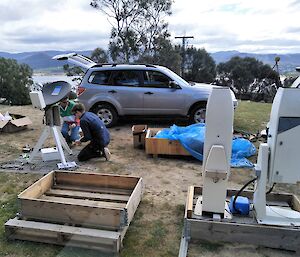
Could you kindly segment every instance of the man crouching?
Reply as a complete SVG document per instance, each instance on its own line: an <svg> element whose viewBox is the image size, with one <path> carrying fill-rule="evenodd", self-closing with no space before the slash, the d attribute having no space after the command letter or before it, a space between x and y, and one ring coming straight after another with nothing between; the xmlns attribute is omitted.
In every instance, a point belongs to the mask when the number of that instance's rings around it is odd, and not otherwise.
<svg viewBox="0 0 300 257"><path fill-rule="evenodd" d="M95 114L91 112L85 112L85 108L83 104L77 102L72 109L72 113L74 114L76 118L80 119L80 126L83 133L83 137L79 140L82 142L90 141L90 143L83 148L78 155L78 161L84 161L88 160L92 158L101 157L105 157L107 161L110 159L111 154L107 146L110 141L110 136L109 132L99 117Z"/></svg>

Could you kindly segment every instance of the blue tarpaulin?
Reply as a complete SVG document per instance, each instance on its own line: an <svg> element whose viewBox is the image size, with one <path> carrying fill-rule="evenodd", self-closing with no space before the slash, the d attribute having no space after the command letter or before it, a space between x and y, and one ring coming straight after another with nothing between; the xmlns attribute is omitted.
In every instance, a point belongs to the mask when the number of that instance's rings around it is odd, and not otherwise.
<svg viewBox="0 0 300 257"><path fill-rule="evenodd" d="M174 125L169 128L161 130L160 132L156 134L155 138L162 138L172 140L179 140L182 145L192 156L201 161L203 160L203 152L205 136L205 124L201 123L197 123L186 127L182 127ZM256 153L256 149L254 145L248 140L243 138L234 137L232 141L232 148L231 167L251 167L255 166L245 157L250 157Z"/></svg>

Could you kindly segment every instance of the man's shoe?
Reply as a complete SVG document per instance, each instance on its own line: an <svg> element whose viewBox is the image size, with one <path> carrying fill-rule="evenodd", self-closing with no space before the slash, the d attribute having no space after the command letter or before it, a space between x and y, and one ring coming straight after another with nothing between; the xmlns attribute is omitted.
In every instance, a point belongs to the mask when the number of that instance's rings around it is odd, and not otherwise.
<svg viewBox="0 0 300 257"><path fill-rule="evenodd" d="M108 148L106 146L103 151L104 152L104 156L106 159L106 161L109 161L111 156L111 154Z"/></svg>

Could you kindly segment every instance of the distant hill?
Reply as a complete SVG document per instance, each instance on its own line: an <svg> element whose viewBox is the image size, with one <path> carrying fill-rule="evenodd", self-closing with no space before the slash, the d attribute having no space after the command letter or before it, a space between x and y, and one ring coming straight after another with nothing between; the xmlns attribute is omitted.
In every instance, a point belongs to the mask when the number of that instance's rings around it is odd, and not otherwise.
<svg viewBox="0 0 300 257"><path fill-rule="evenodd" d="M90 56L92 51L91 50L83 51L59 51L51 50L49 51L32 52L14 53L0 52L0 57L8 58L17 60L19 64L20 63L24 63L29 65L32 69L36 71L39 70L51 71L52 70L58 70L62 69L62 66L67 63L66 61L62 61L52 60L52 57L56 55L61 54L75 52L86 56Z"/></svg>
<svg viewBox="0 0 300 257"><path fill-rule="evenodd" d="M52 60L52 57L59 54L74 52L90 57L92 50L80 51L60 51L50 50L48 51L30 52L14 53L0 52L0 57L16 59L20 63L25 63L29 65L32 69L36 70L42 70L49 71L53 70L62 69L62 66L67 62ZM300 66L300 53L292 54L263 54L243 53L236 51L219 51L221 52L209 53L218 65L221 62L225 62L229 61L232 57L237 56L242 58L247 57L252 57L272 66L275 64L274 60L276 56L279 56L281 59L279 63L280 72L282 73L295 71L295 67Z"/></svg>

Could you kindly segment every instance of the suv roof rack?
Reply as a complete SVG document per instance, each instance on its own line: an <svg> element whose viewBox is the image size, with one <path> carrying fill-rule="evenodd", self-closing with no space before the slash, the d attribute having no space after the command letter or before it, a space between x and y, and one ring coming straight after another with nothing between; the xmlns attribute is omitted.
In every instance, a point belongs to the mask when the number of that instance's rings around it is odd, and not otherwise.
<svg viewBox="0 0 300 257"><path fill-rule="evenodd" d="M112 67L116 67L118 65L145 65L147 67L157 68L156 66L152 64L138 63L125 64L123 63L99 63L93 66L94 67L101 67L111 65Z"/></svg>
<svg viewBox="0 0 300 257"><path fill-rule="evenodd" d="M119 64L116 63L98 63L92 67L102 67L108 65L110 65L114 67L115 66Z"/></svg>
<svg viewBox="0 0 300 257"><path fill-rule="evenodd" d="M136 65L145 65L147 67L157 68L156 65L152 64L138 63L133 64Z"/></svg>

